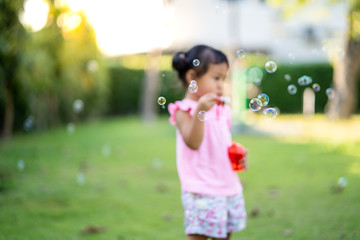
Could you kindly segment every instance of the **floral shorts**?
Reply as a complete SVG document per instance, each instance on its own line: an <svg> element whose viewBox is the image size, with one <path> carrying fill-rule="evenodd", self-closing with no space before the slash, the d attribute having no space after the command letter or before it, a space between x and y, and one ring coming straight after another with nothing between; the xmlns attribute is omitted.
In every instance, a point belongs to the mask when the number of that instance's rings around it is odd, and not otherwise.
<svg viewBox="0 0 360 240"><path fill-rule="evenodd" d="M182 203L184 207L184 220L185 232L187 235L192 234L197 234L215 238L225 238L229 233L243 230L246 226L246 215L244 199L242 192L232 196L224 196L212 195L193 193L182 190Z"/></svg>

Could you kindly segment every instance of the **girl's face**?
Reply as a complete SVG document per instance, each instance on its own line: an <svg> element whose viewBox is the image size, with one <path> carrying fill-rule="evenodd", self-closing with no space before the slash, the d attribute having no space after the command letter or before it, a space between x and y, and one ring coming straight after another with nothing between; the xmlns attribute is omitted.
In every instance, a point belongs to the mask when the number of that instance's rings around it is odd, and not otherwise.
<svg viewBox="0 0 360 240"><path fill-rule="evenodd" d="M207 72L203 75L202 76L195 79L197 83L198 87L198 91L195 93L199 98L203 95L209 93L214 93L218 95L218 96L222 96L224 88L224 84L227 76L228 68L227 64L225 63L221 63L219 64L210 64Z"/></svg>

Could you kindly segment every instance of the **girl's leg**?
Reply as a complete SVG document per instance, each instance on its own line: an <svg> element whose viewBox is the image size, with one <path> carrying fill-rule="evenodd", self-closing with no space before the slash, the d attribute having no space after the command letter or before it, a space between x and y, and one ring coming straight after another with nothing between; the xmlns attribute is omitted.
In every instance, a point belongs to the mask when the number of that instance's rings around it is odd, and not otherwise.
<svg viewBox="0 0 360 240"><path fill-rule="evenodd" d="M187 236L187 240L206 240L209 238L203 235L192 234Z"/></svg>
<svg viewBox="0 0 360 240"><path fill-rule="evenodd" d="M230 240L231 234L232 233L228 233L227 237L225 238L212 238L212 240Z"/></svg>

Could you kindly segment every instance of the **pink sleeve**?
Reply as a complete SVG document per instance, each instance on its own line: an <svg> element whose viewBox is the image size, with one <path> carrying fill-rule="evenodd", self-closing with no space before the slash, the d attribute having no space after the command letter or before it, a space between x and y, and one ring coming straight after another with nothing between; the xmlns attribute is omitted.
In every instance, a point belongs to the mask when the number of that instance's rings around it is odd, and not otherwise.
<svg viewBox="0 0 360 240"><path fill-rule="evenodd" d="M179 109L186 112L190 112L192 108L191 104L185 101L177 101L174 103L170 103L168 106L168 110L170 114L169 122L173 125L177 124L176 123L175 118L176 111Z"/></svg>
<svg viewBox="0 0 360 240"><path fill-rule="evenodd" d="M230 130L232 128L231 121L231 117L232 113L231 108L227 105L225 105L224 113L226 118L227 123Z"/></svg>

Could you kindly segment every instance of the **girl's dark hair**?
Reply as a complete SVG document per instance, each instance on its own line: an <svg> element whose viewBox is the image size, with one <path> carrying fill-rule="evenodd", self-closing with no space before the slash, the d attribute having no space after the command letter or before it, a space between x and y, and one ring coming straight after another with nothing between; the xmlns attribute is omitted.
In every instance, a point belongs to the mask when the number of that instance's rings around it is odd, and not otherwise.
<svg viewBox="0 0 360 240"><path fill-rule="evenodd" d="M197 77L200 77L207 72L210 64L216 64L225 63L229 66L228 60L225 54L218 50L206 45L198 45L193 47L187 52L177 52L173 57L172 61L172 65L173 69L177 71L179 78L182 82L185 87L188 85L185 78L186 72L192 68L196 73ZM194 66L193 62L197 58L200 62L199 66Z"/></svg>

